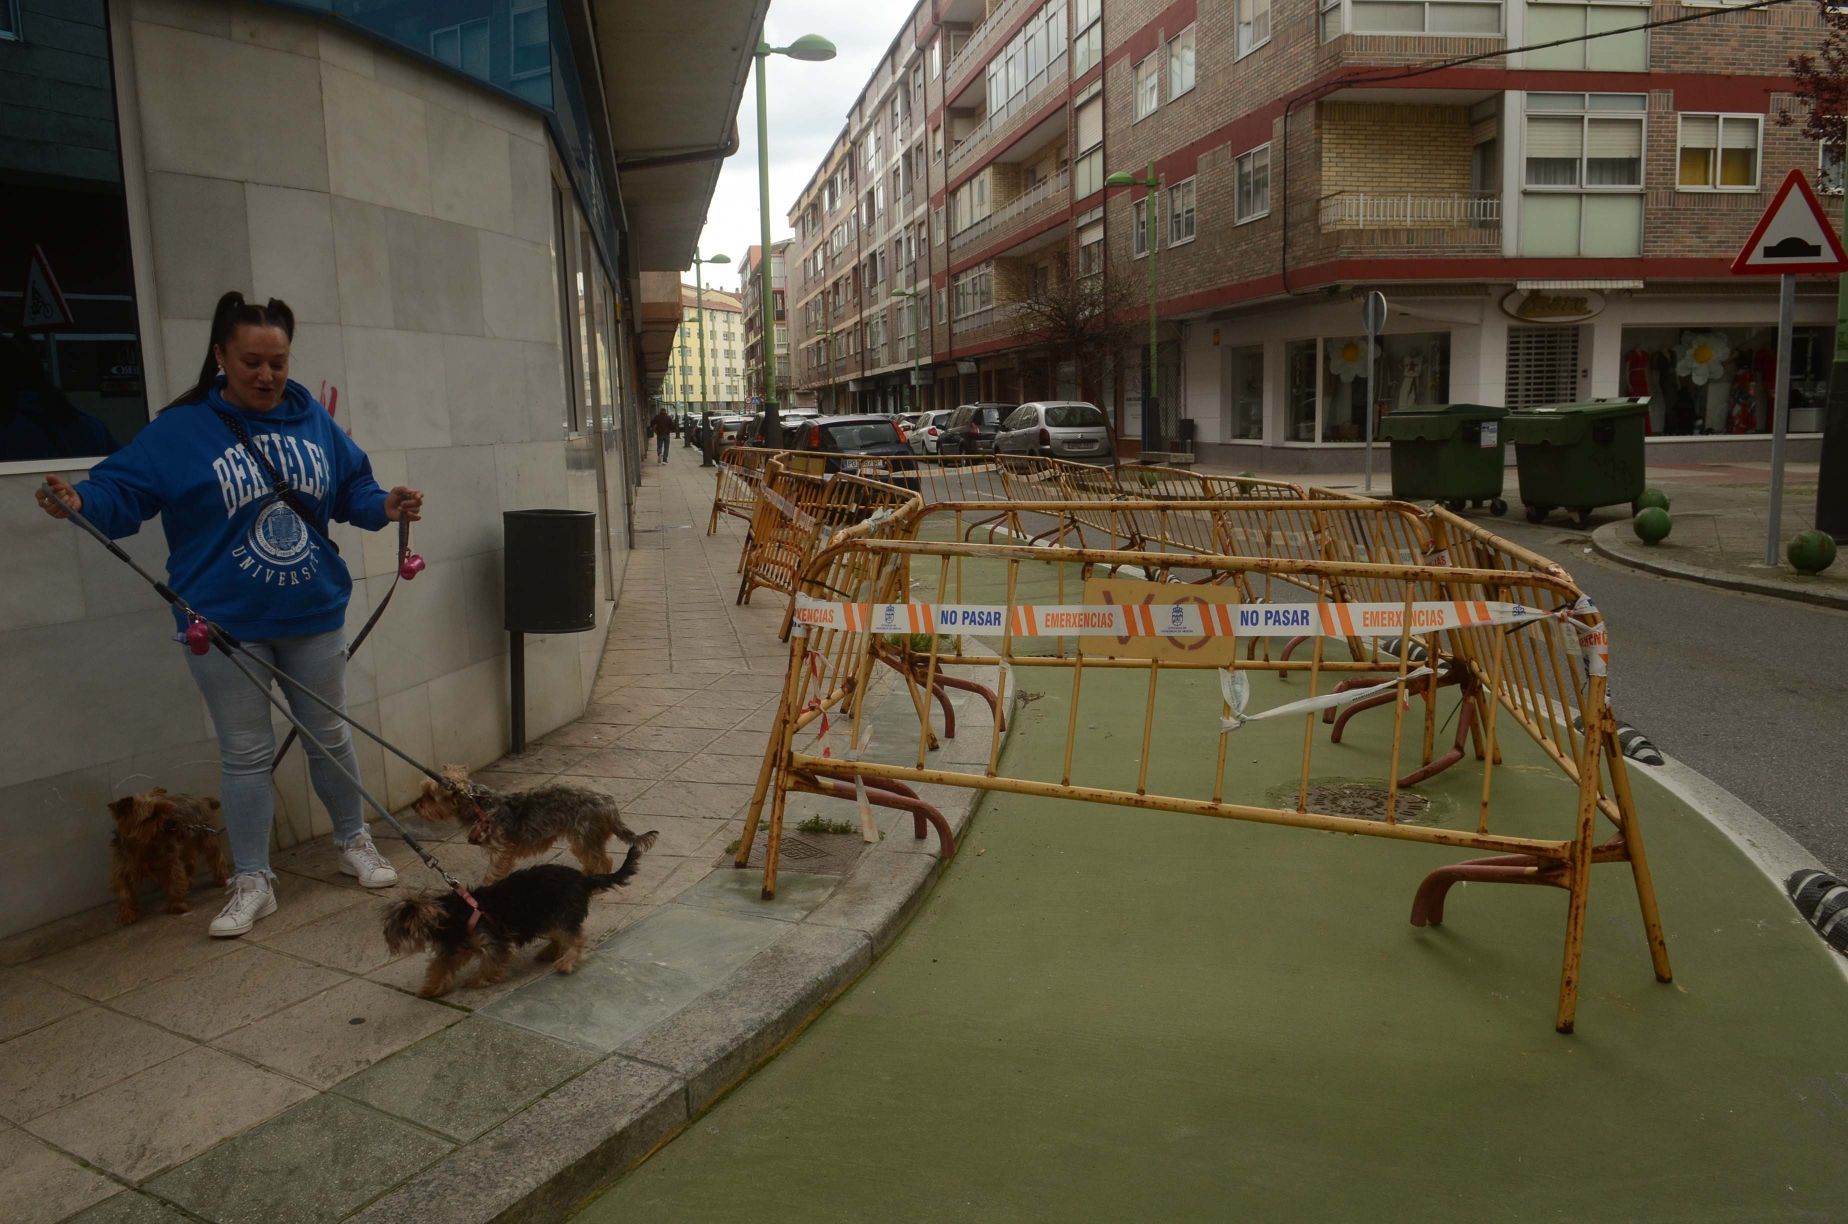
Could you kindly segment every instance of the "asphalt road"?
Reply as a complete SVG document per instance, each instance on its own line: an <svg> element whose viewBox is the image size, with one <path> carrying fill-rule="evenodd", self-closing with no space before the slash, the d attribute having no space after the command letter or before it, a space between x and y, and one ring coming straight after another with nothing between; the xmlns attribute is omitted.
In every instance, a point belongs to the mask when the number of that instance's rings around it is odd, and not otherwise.
<svg viewBox="0 0 1848 1224"><path fill-rule="evenodd" d="M1659 748L1734 793L1808 849L1825 869L1848 879L1848 757L1842 732L1848 720L1848 613L1641 573L1591 553L1588 535L1559 522L1534 526L1518 518L1518 507L1508 518L1479 520L1498 533L1563 564L1609 619L1612 636L1611 693L1617 714L1643 731ZM1594 525L1610 520L1605 511Z"/></svg>

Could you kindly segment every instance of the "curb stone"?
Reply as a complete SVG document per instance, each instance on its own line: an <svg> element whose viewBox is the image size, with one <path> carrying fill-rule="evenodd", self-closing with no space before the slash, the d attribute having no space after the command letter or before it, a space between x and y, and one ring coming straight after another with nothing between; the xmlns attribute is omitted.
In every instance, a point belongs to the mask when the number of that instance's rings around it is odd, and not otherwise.
<svg viewBox="0 0 1848 1224"><path fill-rule="evenodd" d="M1628 521L1601 525L1590 536L1596 553L1612 561L1662 576L1693 581L1722 588L1828 607L1848 609L1848 589L1839 592L1787 577L1749 577L1660 556L1624 539L1624 533L1629 530Z"/></svg>
<svg viewBox="0 0 1848 1224"><path fill-rule="evenodd" d="M929 894L944 866L937 853L906 835L871 846L826 901L718 986L489 1132L450 1153L348 1219L365 1224L495 1224L560 1220L667 1143L804 1029L886 952ZM982 792L957 788L950 793L961 802L942 811L961 844ZM1011 714L1014 685L1011 678L1000 707ZM1010 716L1003 743L1015 726Z"/></svg>

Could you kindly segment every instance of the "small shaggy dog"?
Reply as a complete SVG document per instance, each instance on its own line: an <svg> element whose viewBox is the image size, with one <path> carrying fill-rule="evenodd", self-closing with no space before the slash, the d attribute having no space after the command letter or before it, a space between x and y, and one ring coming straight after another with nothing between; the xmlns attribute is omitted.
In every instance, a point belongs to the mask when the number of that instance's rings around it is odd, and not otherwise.
<svg viewBox="0 0 1848 1224"><path fill-rule="evenodd" d="M556 784L506 794L469 782L465 767L450 765L443 771L449 787L426 779L413 810L426 821L473 823L467 840L490 850L490 859L484 883L500 880L521 860L541 854L563 837L587 874L609 873L614 863L604 847L611 836L643 851L653 846L658 832L634 833L624 824L615 801L607 794L585 787Z"/></svg>
<svg viewBox="0 0 1848 1224"><path fill-rule="evenodd" d="M435 952L419 992L425 998L445 995L472 957L482 961L472 985L487 986L502 979L515 949L543 936L550 941L538 959L554 961L560 973L573 973L583 953L583 924L592 894L626 884L636 871L642 848L631 844L621 868L608 874L585 874L563 864L548 864L522 869L473 891L481 912L473 931L470 927L471 908L455 892L430 892L395 904L387 910L382 931L392 953L429 948Z"/></svg>
<svg viewBox="0 0 1848 1224"><path fill-rule="evenodd" d="M111 887L118 900L118 922L123 925L135 923L140 915L135 892L139 881L155 878L165 884L168 913L181 914L191 911L187 900L195 868L203 860L218 885L225 885L231 870L221 841L220 802L214 797L172 794L158 787L146 792L124 796L108 804L115 823L112 851Z"/></svg>

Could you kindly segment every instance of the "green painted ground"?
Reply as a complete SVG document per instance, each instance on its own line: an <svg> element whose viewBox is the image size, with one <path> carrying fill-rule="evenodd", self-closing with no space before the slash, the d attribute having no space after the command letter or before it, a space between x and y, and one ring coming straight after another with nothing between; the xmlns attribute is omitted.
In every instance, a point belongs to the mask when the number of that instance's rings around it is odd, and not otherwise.
<svg viewBox="0 0 1848 1224"><path fill-rule="evenodd" d="M1452 894L1447 928L1417 932L1405 919L1422 872L1462 856L1446 850L1195 818L991 795L943 882L895 949L788 1050L587 1210L584 1220L708 1221L747 1212L756 1220L1391 1220L1752 1221L1848 1219L1848 1164L1839 1157L1848 1104L1845 980L1781 894L1699 818L1644 783L1641 797L1678 981L1653 981L1626 869L1603 866L1593 893L1578 1035L1552 1032L1565 895L1553 889L1463 886ZM1549 770L1516 753L1497 783L1510 832L1561 833L1571 791ZM1155 777L1184 792L1206 785L1214 736L1185 694L1164 684L1165 725L1177 731L1154 752ZM1243 728L1229 796L1271 790L1294 770L1300 721ZM1051 775L1063 733L1067 694L1053 691L1021 709L1007 771ZM1077 782L1132 777L1139 744L1086 717ZM1383 756L1384 712L1319 762L1319 774L1362 776ZM1469 765L1426 787L1445 823L1467 821L1479 776ZM1141 710L1141 681L1086 676L1084 711ZM1260 684L1258 709L1303 688Z"/></svg>

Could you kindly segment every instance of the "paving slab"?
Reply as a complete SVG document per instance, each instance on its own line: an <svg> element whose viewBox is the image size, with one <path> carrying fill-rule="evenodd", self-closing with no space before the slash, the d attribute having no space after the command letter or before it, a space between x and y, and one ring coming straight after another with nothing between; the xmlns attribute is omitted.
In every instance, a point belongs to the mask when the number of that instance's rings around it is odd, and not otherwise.
<svg viewBox="0 0 1848 1224"><path fill-rule="evenodd" d="M22 1124L193 1048L191 1043L134 1018L92 1007L0 1045L0 1118Z"/></svg>
<svg viewBox="0 0 1848 1224"><path fill-rule="evenodd" d="M336 1086L336 1092L460 1142L476 1137L598 1061L595 1054L482 1016L473 1016L394 1055Z"/></svg>
<svg viewBox="0 0 1848 1224"><path fill-rule="evenodd" d="M230 1224L315 1224L342 1219L450 1150L450 1143L338 1095L322 1094L150 1182L149 1191L205 1218Z"/></svg>
<svg viewBox="0 0 1848 1224"><path fill-rule="evenodd" d="M135 1191L124 1191L72 1217L73 1224L189 1224L196 1219L159 1200Z"/></svg>
<svg viewBox="0 0 1848 1224"><path fill-rule="evenodd" d="M0 1204L4 1204L7 1218L20 1224L46 1224L63 1219L117 1192L117 1183L16 1128L0 1123Z"/></svg>
<svg viewBox="0 0 1848 1224"><path fill-rule="evenodd" d="M340 985L218 1039L214 1044L222 1049L324 1089L463 1017L461 1012L368 982L348 979Z"/></svg>

